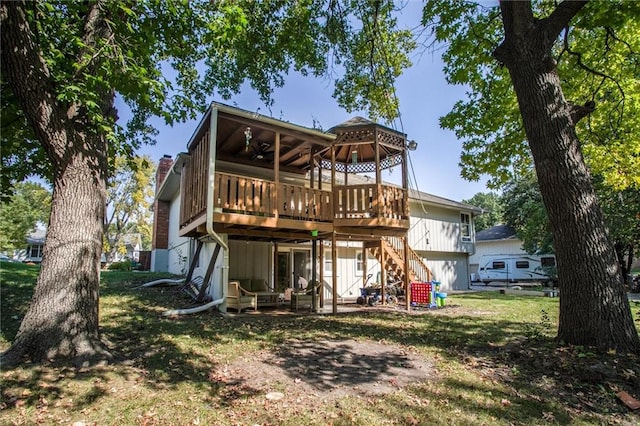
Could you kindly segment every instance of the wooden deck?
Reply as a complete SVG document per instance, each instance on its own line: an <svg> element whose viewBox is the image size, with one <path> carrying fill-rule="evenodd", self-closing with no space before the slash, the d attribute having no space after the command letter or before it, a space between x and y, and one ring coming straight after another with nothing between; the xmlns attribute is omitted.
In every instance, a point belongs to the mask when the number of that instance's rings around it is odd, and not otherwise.
<svg viewBox="0 0 640 426"><path fill-rule="evenodd" d="M216 172L213 180L214 190L214 210L213 221L222 232L240 235L255 236L265 232L272 238L279 238L288 232L296 233L296 237L310 236L310 232L315 230L322 234L329 234L335 230L339 232L388 235L390 231L406 232L409 226L406 203L406 192L399 188L380 185L353 185L336 187L334 191L314 189L302 186L231 174ZM204 232L206 203L206 190L200 182L206 179L195 179L182 176L188 181L194 182L188 198L189 203L182 202L181 217L181 235L196 235ZM268 230L278 230L270 234Z"/></svg>
<svg viewBox="0 0 640 426"><path fill-rule="evenodd" d="M312 230L320 238L330 238L333 233L376 237L388 235L404 235L409 228L408 190L396 186L374 183L343 185L318 185L308 171L312 149L327 149L327 142L317 141L310 136L289 141L291 135L281 137L280 133L266 134L269 125L250 122L237 123L229 118L218 122L215 157L221 158L220 163L216 160L215 171L209 169L211 162L210 148L211 144L210 130L207 126L199 129L188 146L189 153L181 171L180 235L195 237L206 233L207 206L213 204L212 223L217 232L250 238L287 239L287 235L296 240L310 239ZM269 163L269 152L262 153L260 158L250 155L256 151L241 136L251 125L255 139L266 140L273 136L276 140L275 146L287 145L276 162ZM297 158L305 159L301 164ZM236 146L232 152L229 146Z"/></svg>

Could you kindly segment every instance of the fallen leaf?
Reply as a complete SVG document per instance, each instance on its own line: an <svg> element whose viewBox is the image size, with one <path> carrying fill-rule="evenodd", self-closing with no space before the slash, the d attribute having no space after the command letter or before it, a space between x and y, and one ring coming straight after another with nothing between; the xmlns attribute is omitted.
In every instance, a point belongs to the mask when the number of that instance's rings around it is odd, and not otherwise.
<svg viewBox="0 0 640 426"><path fill-rule="evenodd" d="M640 408L640 402L625 391L621 391L616 394L619 399L630 409L632 410L636 410Z"/></svg>
<svg viewBox="0 0 640 426"><path fill-rule="evenodd" d="M266 394L266 399L271 400L279 400L284 398L284 394L280 392L270 392Z"/></svg>

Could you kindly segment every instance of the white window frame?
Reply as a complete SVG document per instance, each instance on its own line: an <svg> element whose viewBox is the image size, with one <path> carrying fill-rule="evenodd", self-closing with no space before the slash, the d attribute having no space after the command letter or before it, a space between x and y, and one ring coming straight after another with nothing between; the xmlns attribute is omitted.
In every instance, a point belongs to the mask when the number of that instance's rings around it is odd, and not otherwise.
<svg viewBox="0 0 640 426"><path fill-rule="evenodd" d="M34 245L29 246L29 257L32 258L42 258L43 249L43 245L38 244L34 244ZM35 250L35 255L33 255Z"/></svg>
<svg viewBox="0 0 640 426"><path fill-rule="evenodd" d="M332 267L333 263L332 254L331 250L325 250L324 262L324 269L325 273L329 273L331 274L333 273L333 269Z"/></svg>
<svg viewBox="0 0 640 426"><path fill-rule="evenodd" d="M357 251L359 252L356 252L355 262L355 266L354 270L355 276L363 276L364 274L364 253L361 251Z"/></svg>
<svg viewBox="0 0 640 426"><path fill-rule="evenodd" d="M464 212L460 212L460 230L461 242L468 243L472 242L472 229L471 214Z"/></svg>

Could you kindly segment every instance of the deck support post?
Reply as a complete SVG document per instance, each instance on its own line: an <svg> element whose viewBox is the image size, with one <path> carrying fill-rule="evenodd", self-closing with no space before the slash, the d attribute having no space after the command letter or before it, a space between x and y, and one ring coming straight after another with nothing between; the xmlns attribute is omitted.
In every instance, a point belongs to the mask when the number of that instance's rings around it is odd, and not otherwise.
<svg viewBox="0 0 640 426"><path fill-rule="evenodd" d="M404 269L405 291L405 307L408 312L411 306L411 288L410 284L409 261L409 253L408 234L405 234L403 239L404 245Z"/></svg>
<svg viewBox="0 0 640 426"><path fill-rule="evenodd" d="M337 315L338 311L337 302L338 297L337 286L337 243L336 234L334 231L332 234L332 277L333 275L332 284L332 313Z"/></svg>

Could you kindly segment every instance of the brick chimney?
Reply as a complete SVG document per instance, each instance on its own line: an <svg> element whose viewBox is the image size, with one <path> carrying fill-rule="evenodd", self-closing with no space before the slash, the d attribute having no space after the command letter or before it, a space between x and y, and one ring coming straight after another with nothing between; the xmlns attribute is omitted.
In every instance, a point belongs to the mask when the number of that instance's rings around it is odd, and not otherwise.
<svg viewBox="0 0 640 426"><path fill-rule="evenodd" d="M172 157L165 154L159 161L158 167L156 173L156 193L161 186L170 170L173 163Z"/></svg>

